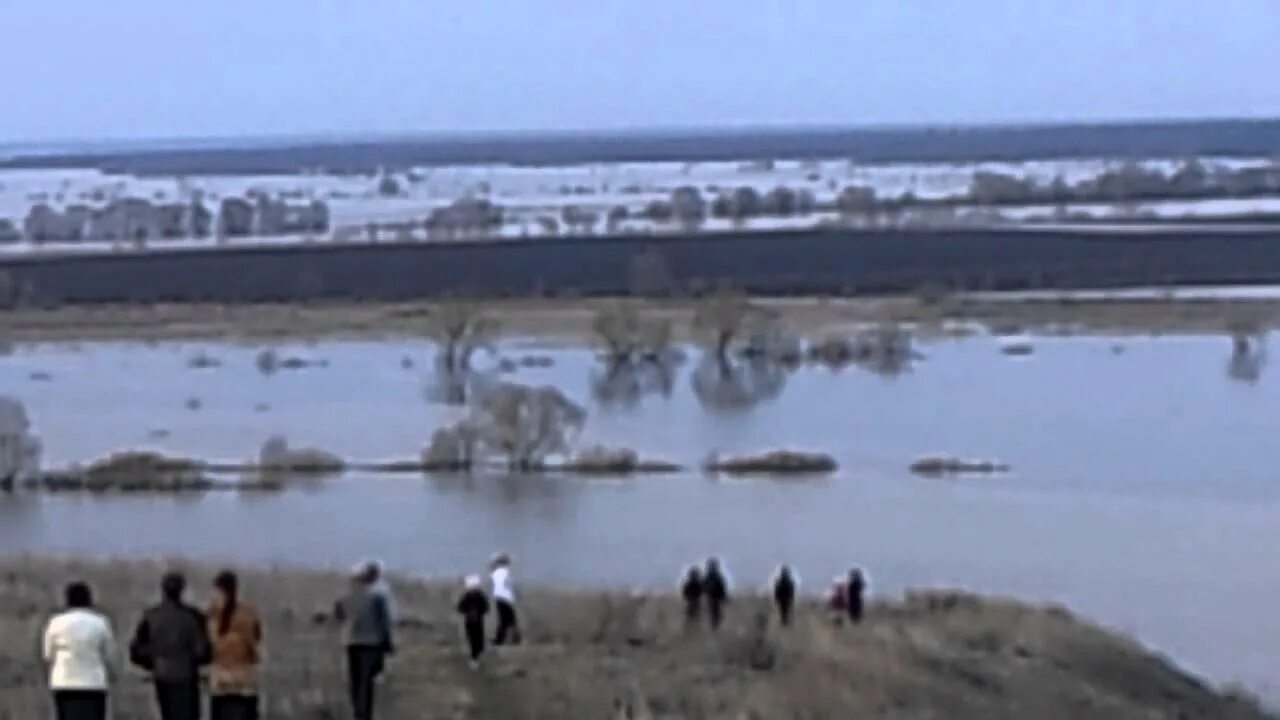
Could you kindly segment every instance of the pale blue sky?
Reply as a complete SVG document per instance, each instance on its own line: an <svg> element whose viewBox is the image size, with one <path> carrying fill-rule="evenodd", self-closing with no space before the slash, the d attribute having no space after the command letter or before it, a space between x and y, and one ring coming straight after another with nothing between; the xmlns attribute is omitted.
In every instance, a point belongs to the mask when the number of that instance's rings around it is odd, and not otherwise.
<svg viewBox="0 0 1280 720"><path fill-rule="evenodd" d="M1280 0L470 0L0 0L0 142L71 139L383 132L515 130L788 124L952 123L1116 118L1280 115Z"/></svg>

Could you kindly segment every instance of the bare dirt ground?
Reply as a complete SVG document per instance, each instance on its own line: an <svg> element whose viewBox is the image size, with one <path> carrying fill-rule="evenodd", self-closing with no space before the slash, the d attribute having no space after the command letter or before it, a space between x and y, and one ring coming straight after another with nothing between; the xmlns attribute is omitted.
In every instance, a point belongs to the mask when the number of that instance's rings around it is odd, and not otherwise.
<svg viewBox="0 0 1280 720"><path fill-rule="evenodd" d="M882 322L915 323L923 333L964 333L978 326L1003 334L1028 332L1081 333L1199 333L1254 332L1280 326L1280 298L1083 298L1065 295L1037 297L948 296L940 297L760 299L755 304L774 313L787 327L805 336L819 337ZM52 309L25 308L0 312L0 337L11 343L57 341L129 340L148 341L208 339L256 341L334 338L383 338L426 337L434 304L425 301L398 303L349 303L230 305L169 304L146 305L74 306ZM481 307L499 321L502 334L552 343L577 343L591 337L591 322L600 308L618 301L598 299L529 299L486 302ZM641 304L646 313L671 317L679 340L687 340L696 300L625 301Z"/></svg>
<svg viewBox="0 0 1280 720"><path fill-rule="evenodd" d="M911 595L904 601L873 605L863 626L836 626L815 604L802 605L795 626L784 629L768 618L766 603L756 598L737 598L720 633L686 628L676 599L645 595L528 591L522 600L527 644L492 654L479 672L467 669L451 607L456 584L394 580L400 612L398 648L382 688L381 720L432 718L947 718L953 720L1088 718L1199 718L1225 720L1275 719L1247 699L1221 693L1188 676L1136 644L1055 609L941 591ZM95 563L18 558L0 562L0 720L35 720L50 712L35 641L66 580L85 579L92 583L104 608L125 640L144 606L154 599L161 564L129 562ZM244 598L260 607L266 627L265 718L324 720L347 717L338 635L323 613L344 587L342 578L325 573L276 570L243 574ZM150 691L141 676L127 670L116 683L114 701L118 718L152 718ZM195 601L206 599L212 567L189 567Z"/></svg>

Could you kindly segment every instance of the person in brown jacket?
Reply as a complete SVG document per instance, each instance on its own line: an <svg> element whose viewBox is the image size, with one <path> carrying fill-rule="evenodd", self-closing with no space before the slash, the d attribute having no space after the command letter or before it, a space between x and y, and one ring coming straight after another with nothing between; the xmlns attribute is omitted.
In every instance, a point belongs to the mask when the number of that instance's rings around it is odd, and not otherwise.
<svg viewBox="0 0 1280 720"><path fill-rule="evenodd" d="M258 685L258 668L261 658L262 626L256 609L239 599L238 578L232 571L222 571L214 580L215 597L206 615L209 636L212 647L212 661L209 672L211 720L259 720Z"/></svg>

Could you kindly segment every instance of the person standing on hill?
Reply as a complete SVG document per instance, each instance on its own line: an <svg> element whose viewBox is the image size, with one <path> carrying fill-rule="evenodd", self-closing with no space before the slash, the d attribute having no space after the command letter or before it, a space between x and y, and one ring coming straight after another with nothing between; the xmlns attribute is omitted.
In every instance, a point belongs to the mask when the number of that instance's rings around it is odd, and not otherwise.
<svg viewBox="0 0 1280 720"><path fill-rule="evenodd" d="M109 620L93 609L92 591L85 583L76 582L67 586L64 592L66 610L50 619L43 636L43 657L49 668L50 686L53 696L57 720L105 720L110 676L115 657L115 644Z"/></svg>
<svg viewBox="0 0 1280 720"><path fill-rule="evenodd" d="M862 621L864 613L864 598L867 587L867 582L862 569L854 567L849 574L846 591L846 600L849 618L852 623L857 624Z"/></svg>
<svg viewBox="0 0 1280 720"><path fill-rule="evenodd" d="M464 580L464 590L456 605L457 612L462 616L464 633L468 646L471 667L477 670L485 645L485 616L489 613L490 604L482 586L482 581L479 576L471 575Z"/></svg>
<svg viewBox="0 0 1280 720"><path fill-rule="evenodd" d="M347 653L349 694L355 720L373 720L376 678L384 671L386 657L394 653L390 601L385 587L381 582L382 573L379 565L373 561L359 565L353 574L350 591L335 606L335 617L344 624L344 641Z"/></svg>
<svg viewBox="0 0 1280 720"><path fill-rule="evenodd" d="M783 564L776 573L772 588L774 600L779 616L780 624L785 627L789 626L797 590L797 581L790 567Z"/></svg>
<svg viewBox="0 0 1280 720"><path fill-rule="evenodd" d="M693 625L700 619L702 602L705 588L701 570L696 566L690 566L685 575L681 587L681 595L684 602L686 624Z"/></svg>
<svg viewBox="0 0 1280 720"><path fill-rule="evenodd" d="M258 690L258 667L261 656L260 647L263 635L259 615L253 607L239 599L238 577L230 571L222 571L214 579L215 597L206 614L207 629L212 645L212 661L210 669L210 712L212 720L259 720Z"/></svg>
<svg viewBox="0 0 1280 720"><path fill-rule="evenodd" d="M713 557L707 560L703 574L704 592L706 597L710 623L712 630L718 629L721 624L723 616L723 607L729 600L729 589L727 579L717 558Z"/></svg>
<svg viewBox="0 0 1280 720"><path fill-rule="evenodd" d="M515 596L511 575L511 560L507 554L499 554L494 559L491 566L492 595L497 609L498 623L493 642L495 646L505 645L509 637L512 644L520 644L521 636L516 609Z"/></svg>
<svg viewBox="0 0 1280 720"><path fill-rule="evenodd" d="M207 634L204 614L182 601L187 582L182 574L171 572L164 575L161 584L162 602L146 611L135 631L130 647L130 658L134 664L150 672L155 686L156 698L162 720L199 720L201 714L200 669L211 661L211 647Z"/></svg>
<svg viewBox="0 0 1280 720"><path fill-rule="evenodd" d="M844 577L837 575L834 579L827 598L827 607L833 623L837 625L842 625L848 612L848 601L847 597L848 587Z"/></svg>

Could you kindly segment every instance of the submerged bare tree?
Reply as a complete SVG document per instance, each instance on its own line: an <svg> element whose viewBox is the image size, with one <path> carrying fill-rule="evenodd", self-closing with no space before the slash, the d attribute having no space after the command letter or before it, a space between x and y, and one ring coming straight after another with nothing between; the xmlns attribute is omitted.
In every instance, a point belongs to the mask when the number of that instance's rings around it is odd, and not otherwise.
<svg viewBox="0 0 1280 720"><path fill-rule="evenodd" d="M440 346L440 362L449 371L457 371L468 367L473 353L478 349L488 347L496 335L498 328L497 320L486 313L481 304L460 298L446 298L437 303L428 317L428 335Z"/></svg>
<svg viewBox="0 0 1280 720"><path fill-rule="evenodd" d="M573 439L585 423L586 411L568 398L558 389L550 386L535 387L514 383L501 382L479 388L472 399L468 416L457 424L436 431L423 455L423 465L430 470L469 470L488 460L498 461L512 471L527 472L541 470L550 456L567 453Z"/></svg>
<svg viewBox="0 0 1280 720"><path fill-rule="evenodd" d="M481 393L473 407L471 421L476 427L481 444L487 451L503 460L510 469L524 471L540 469L549 455L567 452L571 440L586 422L586 410L567 398L558 388L548 386L534 387L511 383L499 383Z"/></svg>
<svg viewBox="0 0 1280 720"><path fill-rule="evenodd" d="M619 364L655 360L669 352L672 338L672 325L670 319L643 315L635 303L617 302L599 309L592 321L592 330L605 353L606 363Z"/></svg>
<svg viewBox="0 0 1280 720"><path fill-rule="evenodd" d="M657 392L669 395L674 383L674 371L681 356L672 346L672 322L666 318L643 314L635 303L618 302L600 309L593 320L592 329L603 351L601 359L604 367L592 376L592 392L599 401L611 405L634 405L646 395Z"/></svg>
<svg viewBox="0 0 1280 720"><path fill-rule="evenodd" d="M11 489L16 481L39 471L41 448L40 440L31 432L31 427L24 405L18 400L11 397L0 395L0 490Z"/></svg>
<svg viewBox="0 0 1280 720"><path fill-rule="evenodd" d="M693 322L694 333L701 339L710 353L723 365L728 365L734 343L747 336L759 331L767 325L769 320L767 313L750 303L744 294L730 287L725 286L701 299L694 313Z"/></svg>
<svg viewBox="0 0 1280 720"><path fill-rule="evenodd" d="M1232 341L1233 345L1232 354L1227 367L1227 374L1231 379L1250 384L1256 383L1261 377L1262 371L1267 359L1267 345L1265 335L1259 332L1247 332L1237 329L1233 334Z"/></svg>
<svg viewBox="0 0 1280 720"><path fill-rule="evenodd" d="M860 336L852 345L853 360L870 372L887 377L894 377L910 371L914 363L922 357L915 347L911 332L900 324L895 322L884 322Z"/></svg>

